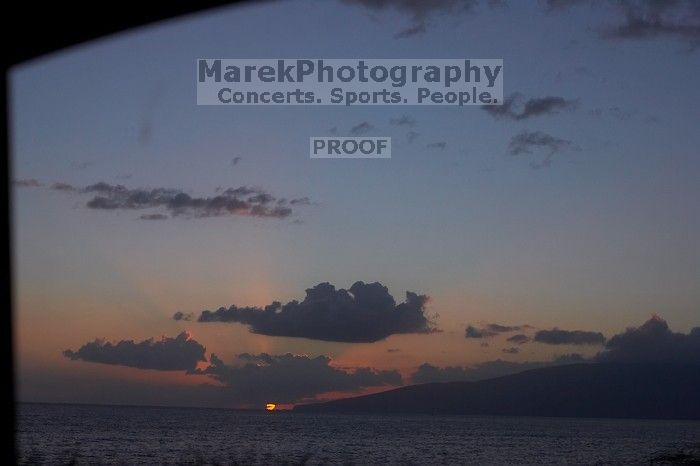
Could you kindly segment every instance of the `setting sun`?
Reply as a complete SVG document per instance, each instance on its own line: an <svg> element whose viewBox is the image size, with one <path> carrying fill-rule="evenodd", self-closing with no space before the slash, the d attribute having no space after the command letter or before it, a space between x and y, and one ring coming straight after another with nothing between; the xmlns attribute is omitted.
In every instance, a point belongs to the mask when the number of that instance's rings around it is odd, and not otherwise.
<svg viewBox="0 0 700 466"><path fill-rule="evenodd" d="M270 412L275 410L276 408L276 404L272 403L267 403L265 409L267 410L265 411L270 411Z"/></svg>

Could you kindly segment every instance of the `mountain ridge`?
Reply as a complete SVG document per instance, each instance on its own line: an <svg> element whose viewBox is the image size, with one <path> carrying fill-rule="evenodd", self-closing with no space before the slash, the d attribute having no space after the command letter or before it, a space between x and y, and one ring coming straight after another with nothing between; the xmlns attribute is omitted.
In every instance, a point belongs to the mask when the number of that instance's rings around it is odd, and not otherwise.
<svg viewBox="0 0 700 466"><path fill-rule="evenodd" d="M294 412L442 414L616 418L700 420L700 365L661 364L657 363L583 363L534 369L510 375L477 381L432 383L413 385L368 395L295 406Z"/></svg>

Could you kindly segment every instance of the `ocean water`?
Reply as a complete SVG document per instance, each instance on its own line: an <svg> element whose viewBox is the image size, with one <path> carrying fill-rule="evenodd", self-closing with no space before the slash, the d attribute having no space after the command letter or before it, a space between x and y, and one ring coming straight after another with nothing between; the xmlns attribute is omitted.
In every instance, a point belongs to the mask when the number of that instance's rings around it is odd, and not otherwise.
<svg viewBox="0 0 700 466"><path fill-rule="evenodd" d="M235 410L43 404L18 404L17 444L21 464L306 464L428 464L697 464L700 459L700 422L592 419L443 416L355 415L307 414L288 412L271 413Z"/></svg>

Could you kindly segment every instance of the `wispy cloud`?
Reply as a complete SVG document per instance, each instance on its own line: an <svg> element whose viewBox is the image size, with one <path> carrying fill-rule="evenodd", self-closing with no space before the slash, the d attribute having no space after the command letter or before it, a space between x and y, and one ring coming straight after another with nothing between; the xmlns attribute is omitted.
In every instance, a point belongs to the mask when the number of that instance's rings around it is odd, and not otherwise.
<svg viewBox="0 0 700 466"><path fill-rule="evenodd" d="M29 188L42 187L44 183L42 183L37 180L33 178L29 179L18 179L13 181L13 185L17 187L24 188Z"/></svg>
<svg viewBox="0 0 700 466"><path fill-rule="evenodd" d="M573 99L567 99L557 96L549 96L525 99L518 92L506 97L502 105L488 105L480 107L496 119L524 120L538 116L556 114L563 110L574 110L578 105L578 101Z"/></svg>
<svg viewBox="0 0 700 466"><path fill-rule="evenodd" d="M366 134L371 131L374 130L374 126L368 122L364 121L356 125L351 128L350 133L354 136L358 136Z"/></svg>
<svg viewBox="0 0 700 466"><path fill-rule="evenodd" d="M700 3L696 0L671 0L667 1L651 0L624 0L619 2L624 18L623 22L605 31L604 36L610 39L625 40L634 40L660 38L672 38L683 42L689 45L691 49L697 49L700 44Z"/></svg>
<svg viewBox="0 0 700 466"><path fill-rule="evenodd" d="M426 147L428 149L441 150L441 151L446 149L447 145L448 144L444 141L438 141L427 144Z"/></svg>
<svg viewBox="0 0 700 466"><path fill-rule="evenodd" d="M230 216L245 216L282 219L291 216L294 208L310 205L311 201L308 197L292 198L277 198L261 188L244 186L218 190L217 195L206 197L192 196L178 189L162 188L128 188L123 185L100 182L84 187L77 187L67 183L59 182L50 186L50 190L93 196L84 204L87 208L95 210L147 210L152 209L161 211L143 214L138 218L146 220L162 220L172 217L196 218ZM26 187L42 187L43 183L33 180L21 180L15 184Z"/></svg>
<svg viewBox="0 0 700 466"><path fill-rule="evenodd" d="M434 16L439 15L448 15L461 14L473 12L478 3L478 0L342 0L346 3L360 5L372 11L377 12L388 10L392 10L409 17L412 24L395 34L395 38L405 38L421 34L426 32L429 19Z"/></svg>
<svg viewBox="0 0 700 466"><path fill-rule="evenodd" d="M567 148L574 148L573 143L569 140L561 139L540 131L524 131L512 137L509 144L509 151L511 155L533 154L534 151L540 151L544 152L544 158L539 162L533 162L529 165L535 169L548 167L551 166L554 156Z"/></svg>

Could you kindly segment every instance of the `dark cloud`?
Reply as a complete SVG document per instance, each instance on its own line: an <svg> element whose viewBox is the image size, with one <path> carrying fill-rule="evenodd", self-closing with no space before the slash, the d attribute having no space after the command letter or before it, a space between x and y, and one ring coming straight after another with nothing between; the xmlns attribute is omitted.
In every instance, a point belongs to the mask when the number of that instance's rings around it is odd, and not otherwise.
<svg viewBox="0 0 700 466"><path fill-rule="evenodd" d="M318 340L344 342L372 342L381 340L393 334L420 333L436 332L434 324L426 314L425 306L429 297L408 291L405 302L397 304L384 285L378 282L366 284L358 280L348 290L338 289L328 283L322 283L306 290L306 295L303 301L291 301L286 304L275 302L263 308L233 306L212 311L204 310L199 317L199 322L235 322L250 326L251 332L271 336L299 337Z"/></svg>
<svg viewBox="0 0 700 466"><path fill-rule="evenodd" d="M205 354L206 348L190 337L187 332L183 332L174 338L163 337L159 340L150 339L139 342L131 340L124 340L114 343L97 339L80 347L77 351L69 350L64 351L63 355L72 360L80 360L88 362L125 366L143 369L151 369L167 371L175 371L180 370L189 371L194 370L199 362L206 362Z"/></svg>
<svg viewBox="0 0 700 466"><path fill-rule="evenodd" d="M700 3L696 0L624 0L619 2L624 19L621 23L605 31L604 36L611 39L623 39L632 40L662 38L672 38L687 43L692 49L696 49L700 44Z"/></svg>
<svg viewBox="0 0 700 466"><path fill-rule="evenodd" d="M13 185L19 187L42 187L44 183L42 183L37 180L33 178L31 179L21 179L15 180L13 181Z"/></svg>
<svg viewBox="0 0 700 466"><path fill-rule="evenodd" d="M144 214L140 216L139 215L139 219L144 220L167 220L169 217L167 215L155 213L156 214Z"/></svg>
<svg viewBox="0 0 700 466"><path fill-rule="evenodd" d="M654 315L641 326L629 328L624 332L615 335L608 340L603 351L596 356L596 360L603 362L615 362L632 363L643 362L666 363L700 364L700 327L695 327L687 334L672 332L664 319Z"/></svg>
<svg viewBox="0 0 700 466"><path fill-rule="evenodd" d="M586 362L581 355L575 353L559 356L550 361L514 362L499 359L476 364L468 367L456 366L438 367L425 362L410 376L411 382L416 383L448 382L455 381L475 381L508 375L528 370L551 366Z"/></svg>
<svg viewBox="0 0 700 466"><path fill-rule="evenodd" d="M539 131L524 131L512 137L509 144L509 151L511 155L516 155L531 154L535 151L544 151L545 157L541 162L534 162L529 165L533 168L542 168L550 166L555 155L559 153L564 149L573 147L572 141L561 139Z"/></svg>
<svg viewBox="0 0 700 466"><path fill-rule="evenodd" d="M443 141L437 141L439 142L435 142L427 144L426 148L430 149L445 150L447 145L447 143Z"/></svg>
<svg viewBox="0 0 700 466"><path fill-rule="evenodd" d="M518 344L523 344L528 343L531 339L531 338L524 334L517 334L507 338L507 341Z"/></svg>
<svg viewBox="0 0 700 466"><path fill-rule="evenodd" d="M483 329L477 328L471 325L468 325L465 330L465 338L472 338L477 339L489 337L494 336L498 333L493 332Z"/></svg>
<svg viewBox="0 0 700 466"><path fill-rule="evenodd" d="M374 126L368 122L364 121L356 125L351 128L350 133L354 136L358 136L363 135L373 130Z"/></svg>
<svg viewBox="0 0 700 466"><path fill-rule="evenodd" d="M98 210L136 210L159 209L165 212L141 215L141 219L158 220L167 218L166 213L171 217L181 217L196 218L238 215L271 218L287 218L294 212L287 204L298 206L310 204L310 200L306 198L293 199L289 202L284 199L278 199L260 188L243 187L221 190L217 195L209 197L195 197L176 189L159 188L151 189L131 189L121 185L114 185L102 182L78 189L66 184L56 184L52 188L67 191L73 191L94 196L85 204L88 208Z"/></svg>
<svg viewBox="0 0 700 466"><path fill-rule="evenodd" d="M185 313L181 311L178 311L174 313L173 318L174 320L179 321L191 321L195 314L191 313Z"/></svg>
<svg viewBox="0 0 700 466"><path fill-rule="evenodd" d="M517 354L519 351L519 349L515 347L509 347L511 348L506 348L502 349L502 352L508 354Z"/></svg>
<svg viewBox="0 0 700 466"><path fill-rule="evenodd" d="M345 3L360 5L374 11L378 12L388 10L393 10L406 15L410 17L412 24L395 35L396 38L403 38L412 36L426 32L428 20L434 15L443 14L441 15L472 12L478 3L478 0L344 0Z"/></svg>
<svg viewBox="0 0 700 466"><path fill-rule="evenodd" d="M245 353L237 356L235 364L227 365L213 353L210 359L211 365L204 369L197 369L192 373L210 376L222 384L231 401L237 405L257 405L268 402L291 403L313 398L320 394L328 392L355 392L364 388L402 385L402 380L398 371L380 371L369 368L357 368L353 370L344 370L330 365L331 359L325 356L311 357L304 355L294 355L289 353L282 355L271 355L264 353L255 355Z"/></svg>
<svg viewBox="0 0 700 466"><path fill-rule="evenodd" d="M535 333L534 340L536 342L553 345L601 345L605 343L605 338L603 334L599 332L576 330L571 331L555 328L550 330L540 330Z"/></svg>
<svg viewBox="0 0 700 466"><path fill-rule="evenodd" d="M519 331L525 328L529 328L529 325L509 326L493 323L489 323L482 327L478 328L472 325L467 325L465 332L465 338L485 338L494 336L501 333L506 333L515 331Z"/></svg>
<svg viewBox="0 0 700 466"><path fill-rule="evenodd" d="M58 182L51 185L50 189L57 191L70 192L74 192L78 190L72 185L67 183L60 182Z"/></svg>
<svg viewBox="0 0 700 466"><path fill-rule="evenodd" d="M502 105L494 105L482 106L481 109L487 112L497 119L524 120L533 117L551 114L555 114L562 110L569 109L574 109L578 104L576 100L569 100L556 96L549 96L524 100L520 94L515 93L505 99Z"/></svg>

